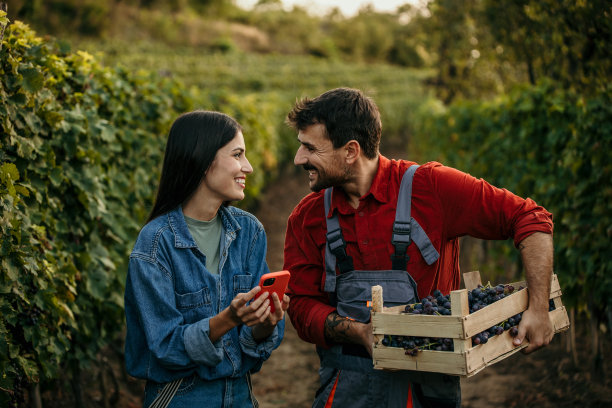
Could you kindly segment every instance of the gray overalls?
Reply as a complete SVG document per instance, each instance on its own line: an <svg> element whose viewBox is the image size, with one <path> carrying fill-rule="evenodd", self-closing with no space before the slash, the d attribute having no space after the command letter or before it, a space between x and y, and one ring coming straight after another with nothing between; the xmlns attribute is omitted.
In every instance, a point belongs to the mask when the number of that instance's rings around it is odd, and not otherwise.
<svg viewBox="0 0 612 408"><path fill-rule="evenodd" d="M418 166L413 164L405 173L400 187L392 238L395 252L392 256L392 270L363 271L353 269L352 258L346 254L346 244L343 238L337 214L327 219L327 242L325 255L326 271L324 290L329 293L332 305L336 306L339 315L363 322L369 322L370 312L367 303L371 298L371 287L376 284L383 287L384 306L388 307L418 302L416 283L406 270L408 259L406 250L413 240L429 266L439 258L439 254L420 225L410 214L413 176ZM412 392L412 400L414 408L427 407L460 407L460 389L459 378L435 373L408 371L393 371L375 370L370 355L361 345L337 345L327 349L316 347L322 364L319 371L321 384L312 408L323 408L335 386L332 408L349 408L371 407L403 408L407 405L409 387ZM332 188L328 188L324 195L325 214L330 213ZM336 277L336 264L341 273Z"/></svg>

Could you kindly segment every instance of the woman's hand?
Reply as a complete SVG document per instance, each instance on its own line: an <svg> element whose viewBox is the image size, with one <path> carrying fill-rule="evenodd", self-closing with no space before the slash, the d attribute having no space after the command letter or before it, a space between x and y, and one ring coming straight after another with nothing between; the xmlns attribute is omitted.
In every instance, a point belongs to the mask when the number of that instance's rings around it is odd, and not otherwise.
<svg viewBox="0 0 612 408"><path fill-rule="evenodd" d="M239 294L231 301L229 308L231 319L237 324L244 324L248 326L253 326L257 324L260 324L267 320L271 314L270 311L270 301L268 292L263 293L260 297L254 300L250 304L246 304L253 299L257 293L261 292L261 287L257 286L248 292Z"/></svg>
<svg viewBox="0 0 612 408"><path fill-rule="evenodd" d="M270 336L279 321L283 320L285 312L288 308L290 300L288 296L284 294L282 303L275 292L272 295L272 300L274 303L275 309L275 313L270 313L270 309L268 306L268 312L265 321L253 327L253 336L256 341L260 341Z"/></svg>
<svg viewBox="0 0 612 408"><path fill-rule="evenodd" d="M256 341L261 341L271 335L277 323L284 318L284 315L289 305L289 297L285 294L282 303L275 293L271 296L275 306L275 313L271 313L270 301L270 296L267 291L253 301L255 295L261 291L261 287L257 286L248 292L239 294L231 301L230 305L219 314L213 317L210 322L210 331L209 336L212 342L216 341L233 328L242 324L253 327L253 336Z"/></svg>
<svg viewBox="0 0 612 408"><path fill-rule="evenodd" d="M274 326L280 321L284 318L285 312L288 308L290 300L286 293L283 297L282 303L279 299L277 293L273 292L272 295L272 301L274 302L275 312L269 314L269 315L264 323L269 325Z"/></svg>
<svg viewBox="0 0 612 408"><path fill-rule="evenodd" d="M236 326L243 324L248 326L252 326L260 324L268 318L270 314L270 301L268 293L265 293L257 299L253 300L250 304L246 304L253 299L257 293L261 291L261 287L257 286L248 292L239 294L231 301L230 305L217 315L211 318L209 324L210 328L209 337L213 343Z"/></svg>

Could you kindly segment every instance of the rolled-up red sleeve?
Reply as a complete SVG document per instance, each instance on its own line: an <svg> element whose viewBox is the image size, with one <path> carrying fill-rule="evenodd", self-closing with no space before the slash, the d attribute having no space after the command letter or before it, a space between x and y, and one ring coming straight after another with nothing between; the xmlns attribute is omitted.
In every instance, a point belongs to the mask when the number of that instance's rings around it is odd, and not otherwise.
<svg viewBox="0 0 612 408"><path fill-rule="evenodd" d="M552 234L554 226L553 223L553 215L542 207L537 205L533 200L528 198L525 200L526 204L526 211L522 213L518 220L516 221L514 237L514 244L517 248L521 241L530 235L535 232L542 232Z"/></svg>
<svg viewBox="0 0 612 408"><path fill-rule="evenodd" d="M496 187L483 180L449 167L439 165L431 168L430 179L441 202L444 209L446 227L448 236L453 237L468 235L483 239L505 239L512 238L516 247L525 238L535 232L553 233L553 218L551 213L530 198L522 198L507 190Z"/></svg>
<svg viewBox="0 0 612 408"><path fill-rule="evenodd" d="M291 299L288 311L291 321L301 339L322 347L328 347L324 334L324 323L328 315L337 309L329 305L328 295L324 293L321 286L324 269L324 263L322 259L320 250L312 235L306 232L324 223L324 209L320 208L321 217L313 217L311 211L307 218L304 213L309 206L309 203L301 203L289 217L286 234L284 253L284 269L289 270L291 275L288 292Z"/></svg>

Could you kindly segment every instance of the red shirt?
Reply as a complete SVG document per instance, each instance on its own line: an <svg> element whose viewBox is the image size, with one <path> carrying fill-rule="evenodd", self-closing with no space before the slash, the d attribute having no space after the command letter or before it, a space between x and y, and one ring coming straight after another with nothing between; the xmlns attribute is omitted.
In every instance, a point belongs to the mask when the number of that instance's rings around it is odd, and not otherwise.
<svg viewBox="0 0 612 408"><path fill-rule="evenodd" d="M483 180L435 162L431 162L418 167L413 180L411 215L423 228L440 255L439 260L428 266L413 242L408 248L409 261L407 269L417 283L419 297L425 297L436 289L446 294L459 288L460 282L458 237L468 235L483 239L506 239L512 237L516 245L533 232L553 233L552 215L529 198L523 199L504 189L496 188ZM296 207L288 219L284 255L284 268L291 272L289 291L291 298L288 314L301 339L328 348L324 336L324 320L335 308L329 304L328 294L323 291L325 276L324 258L326 239L326 226L323 201L324 191L307 195ZM379 167L369 192L360 198L359 208L355 209L349 205L346 194L339 188L334 189L331 211L338 211L341 229L356 270L391 270L391 256L394 251L391 239L398 193L403 173L413 162L391 160L379 155Z"/></svg>

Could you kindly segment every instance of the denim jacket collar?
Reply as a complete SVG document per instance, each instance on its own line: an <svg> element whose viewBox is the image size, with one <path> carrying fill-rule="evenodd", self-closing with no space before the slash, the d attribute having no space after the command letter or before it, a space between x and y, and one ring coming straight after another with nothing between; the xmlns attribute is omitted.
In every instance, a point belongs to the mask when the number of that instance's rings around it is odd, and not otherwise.
<svg viewBox="0 0 612 408"><path fill-rule="evenodd" d="M179 206L168 214L168 221L174 235L175 245L176 248L197 248L197 244L189 232L182 210L182 206ZM237 231L241 229L239 223L225 206L221 206L218 212L221 217L224 231L231 239L235 238Z"/></svg>

